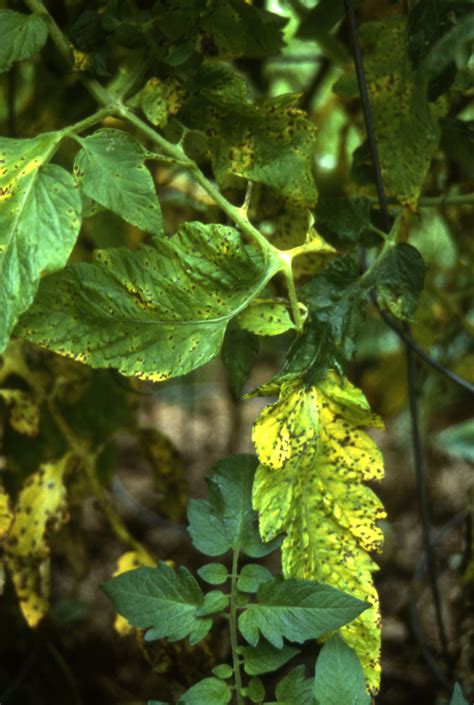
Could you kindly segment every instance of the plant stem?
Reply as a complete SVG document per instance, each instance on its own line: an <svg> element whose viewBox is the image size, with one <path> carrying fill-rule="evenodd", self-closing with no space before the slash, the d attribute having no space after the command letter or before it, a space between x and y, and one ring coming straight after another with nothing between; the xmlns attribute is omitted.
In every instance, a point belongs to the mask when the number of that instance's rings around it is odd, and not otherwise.
<svg viewBox="0 0 474 705"><path fill-rule="evenodd" d="M86 473L91 490L98 500L100 508L106 517L113 531L119 540L143 556L152 559L151 553L131 534L118 513L110 502L97 475L96 459L97 453L92 452L87 443L78 438L50 398L48 402L49 410L56 424L73 453L81 463Z"/></svg>
<svg viewBox="0 0 474 705"><path fill-rule="evenodd" d="M110 115L110 110L104 107L88 117L81 120L65 128L61 131L64 136L72 135L83 131L94 125Z"/></svg>
<svg viewBox="0 0 474 705"><path fill-rule="evenodd" d="M230 632L230 638L232 655L234 672L234 680L236 692L237 705L244 705L244 700L242 694L242 680L240 666L240 660L237 652L238 644L237 621L237 615L236 594L237 588L238 566L239 552L237 548L233 554L231 574L230 612L229 626Z"/></svg>

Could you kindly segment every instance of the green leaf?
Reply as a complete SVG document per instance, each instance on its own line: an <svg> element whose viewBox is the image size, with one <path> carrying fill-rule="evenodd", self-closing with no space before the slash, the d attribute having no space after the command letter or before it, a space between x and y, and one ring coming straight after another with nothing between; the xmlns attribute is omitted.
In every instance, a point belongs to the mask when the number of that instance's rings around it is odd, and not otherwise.
<svg viewBox="0 0 474 705"><path fill-rule="evenodd" d="M157 235L162 235L162 219L160 206L156 194L153 179L144 162L146 153L141 144L132 136L122 131L107 128L95 131L92 135L85 137L74 136L82 148L75 157L74 172L85 194L100 204L116 213L129 223L147 232Z"/></svg>
<svg viewBox="0 0 474 705"><path fill-rule="evenodd" d="M231 548L242 552L251 557L256 558L266 555L274 550L281 542L277 539L269 544L264 544L259 537L257 513L252 509L252 487L257 461L254 455L241 454L220 461L213 467L211 477L207 480L209 491L209 500L191 500L188 507L189 531L196 549L208 555L221 555Z"/></svg>
<svg viewBox="0 0 474 705"><path fill-rule="evenodd" d="M190 688L182 695L178 701L178 705L203 705L204 702L207 705L226 705L231 699L231 692L228 686L223 680L212 677L204 679Z"/></svg>
<svg viewBox="0 0 474 705"><path fill-rule="evenodd" d="M175 570L161 561L156 568L142 567L120 574L103 584L102 588L113 603L118 612L128 620L133 627L149 629L144 637L148 640L154 640L166 637L172 642L190 636L190 641L195 633L201 633L204 624L208 625L211 620L202 620L197 616L197 612L204 602L204 596L200 587L189 571L184 567Z"/></svg>
<svg viewBox="0 0 474 705"><path fill-rule="evenodd" d="M449 705L468 705L468 701L465 698L459 683L456 682L453 691L451 699Z"/></svg>
<svg viewBox="0 0 474 705"><path fill-rule="evenodd" d="M243 592L253 593L257 591L261 584L272 579L272 573L263 566L256 564L248 564L242 567L237 583L237 588Z"/></svg>
<svg viewBox="0 0 474 705"><path fill-rule="evenodd" d="M379 304L395 316L403 319L410 318L416 310L419 296L423 287L425 271L426 268L422 257L417 249L406 243L400 243L389 249L387 253L376 267L374 274L376 293Z"/></svg>
<svg viewBox="0 0 474 705"><path fill-rule="evenodd" d="M47 133L32 139L18 139L0 138L0 258L0 351L4 350L11 332L19 317L31 304L37 291L42 272L51 272L64 266L75 243L80 227L81 201L72 176L59 166L47 164L61 137L61 133Z"/></svg>
<svg viewBox="0 0 474 705"><path fill-rule="evenodd" d="M221 612L226 609L229 601L228 597L221 591L215 590L205 594L203 603L196 613L199 617L206 616L219 612Z"/></svg>
<svg viewBox="0 0 474 705"><path fill-rule="evenodd" d="M303 18L298 29L297 36L302 39L314 40L321 35L329 32L344 16L344 4L343 0L320 0L316 7L312 8Z"/></svg>
<svg viewBox="0 0 474 705"><path fill-rule="evenodd" d="M228 327L225 334L221 355L229 376L229 380L232 391L235 397L239 399L251 371L252 366L258 353L259 345L258 338L253 334L241 328L236 323L232 322Z"/></svg>
<svg viewBox="0 0 474 705"><path fill-rule="evenodd" d="M220 225L206 225L195 222L184 224L173 238L154 238L151 245L145 245L133 252L123 248L96 251L94 262L71 265L58 274L45 278L42 282L34 305L20 323L17 334L49 349L96 367L115 367L123 374L158 381L187 373L212 359L220 349L227 324L247 305L281 266L275 258L265 263L261 253L244 244L237 230Z"/></svg>
<svg viewBox="0 0 474 705"><path fill-rule="evenodd" d="M434 436L434 443L437 447L451 455L461 458L469 462L474 463L474 419L467 419L467 420L449 427Z"/></svg>
<svg viewBox="0 0 474 705"><path fill-rule="evenodd" d="M0 14L0 73L9 70L14 62L21 61L29 58L40 50L46 42L48 33L46 24L39 15L19 13L8 9L1 9Z"/></svg>
<svg viewBox="0 0 474 705"><path fill-rule="evenodd" d="M229 577L227 568L223 564L217 563L210 563L199 568L197 572L200 577L205 581L210 584L216 585L225 583Z"/></svg>
<svg viewBox="0 0 474 705"><path fill-rule="evenodd" d="M227 664L220 664L212 669L212 673L217 677L221 679L226 679L231 678L234 672L233 668Z"/></svg>
<svg viewBox="0 0 474 705"><path fill-rule="evenodd" d="M190 95L178 117L189 127L205 132L208 136L212 154L213 167L218 180L225 180L229 173L270 186L294 204L309 207L314 206L317 196L312 167L315 145L315 128L304 112L297 107L300 95L287 94L252 104L248 98L247 85L241 77L223 64L211 62L202 65L190 88Z"/></svg>
<svg viewBox="0 0 474 705"><path fill-rule="evenodd" d="M314 693L318 705L370 705L371 697L368 693L362 668L355 653L337 633L323 647L318 657L316 668L316 675L314 685Z"/></svg>
<svg viewBox="0 0 474 705"><path fill-rule="evenodd" d="M361 197L348 198L344 197L320 197L315 211L316 221L316 226L319 232L331 243L344 244L358 242L361 236L371 225L371 203L367 198Z"/></svg>
<svg viewBox="0 0 474 705"><path fill-rule="evenodd" d="M239 630L252 647L257 645L260 633L276 648L283 648L283 638L301 643L309 639L314 639L353 620L370 605L336 589L313 581L292 579L284 580L275 578L260 586L257 595L257 603L248 605L245 611L239 616Z"/></svg>
<svg viewBox="0 0 474 705"><path fill-rule="evenodd" d="M242 694L250 699L254 703L260 703L264 701L265 695L265 690L264 686L262 682L259 678L251 678L248 683L247 687L242 690Z"/></svg>
<svg viewBox="0 0 474 705"><path fill-rule="evenodd" d="M242 652L244 659L244 669L247 674L253 676L274 671L281 667L297 654L299 650L285 644L279 650L263 639L260 639L258 643L255 647L247 646L242 648Z"/></svg>
<svg viewBox="0 0 474 705"><path fill-rule="evenodd" d="M417 79L407 52L405 17L392 17L383 22L372 22L361 27L361 40L364 45L364 63L384 181L390 193L403 204L415 207L434 153L438 145L440 133L436 118L440 115L440 106L430 106L417 85Z"/></svg>
<svg viewBox="0 0 474 705"><path fill-rule="evenodd" d="M453 62L459 67L468 64L470 53L470 44L474 38L474 9L470 8L468 13L463 17L432 46L430 50L418 66L416 75L417 87L421 95L427 94L430 83L442 73Z"/></svg>
<svg viewBox="0 0 474 705"><path fill-rule="evenodd" d="M255 299L239 316L237 320L239 325L244 329L256 335L269 336L278 335L295 328L295 325L285 304L269 299Z"/></svg>
<svg viewBox="0 0 474 705"><path fill-rule="evenodd" d="M277 702L282 705L315 705L312 679L306 677L304 665L300 665L294 669L281 680L276 687L275 694L277 698Z"/></svg>
<svg viewBox="0 0 474 705"><path fill-rule="evenodd" d="M322 270L309 282L302 289L303 299L307 305L313 321L318 322L328 329L334 342L341 350L344 356L349 360L355 351L355 342L366 314L367 304L367 288L359 283L360 278L357 265L349 255L335 260L326 268Z"/></svg>

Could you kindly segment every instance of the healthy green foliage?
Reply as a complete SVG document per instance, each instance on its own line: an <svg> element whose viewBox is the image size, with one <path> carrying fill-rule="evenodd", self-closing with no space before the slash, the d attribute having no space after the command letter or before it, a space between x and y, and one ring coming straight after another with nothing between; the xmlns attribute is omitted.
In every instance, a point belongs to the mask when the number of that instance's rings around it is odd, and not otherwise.
<svg viewBox="0 0 474 705"><path fill-rule="evenodd" d="M243 552L255 557L265 555L254 527L257 517L251 505L251 489L256 463L252 456L241 455L232 457L216 465L209 481L209 501L202 511L204 500L191 500L189 513L190 523L189 531L197 548L206 553L215 553L213 543L233 549L230 597L217 589L204 594L190 573L183 567L176 570L161 562L155 567L140 567L117 575L102 586L116 608L133 626L147 629L145 640L165 639L174 640L187 638L192 645L203 638L212 624L210 613L216 618L224 612L230 623L233 665L221 664L213 669L214 677L204 679L190 688L178 699L177 703L228 703L231 696L230 688L224 681L234 676L239 694L258 704L265 699L265 687L257 675L276 670L297 654L298 650L285 644L284 639L300 643L334 630L356 617L367 608L367 604L334 588L308 580L274 578L265 567L254 564L245 564L238 574L238 553ZM295 702L288 697L291 689L300 692L304 702L309 702L310 680L305 679L301 670L296 669L279 683L276 694L279 702ZM198 571L202 578L212 582L223 582L228 576L226 567L209 563ZM254 602L237 602L242 589L257 593ZM243 658L245 673L252 677L243 687L238 657L239 653ZM236 625L250 646L238 646ZM237 618L237 603L241 612Z"/></svg>
<svg viewBox="0 0 474 705"><path fill-rule="evenodd" d="M237 230L219 225L205 225L195 222L184 224L171 240L163 236L133 252L124 248L98 251L92 264L74 264L43 281L34 305L24 317L17 329L18 334L42 346L96 367L115 367L122 373L156 381L187 373L213 358L220 351L227 323L247 306L279 268L277 259L266 262L258 252L243 243Z"/></svg>
<svg viewBox="0 0 474 705"><path fill-rule="evenodd" d="M367 691L365 679L362 669L355 653L337 633L323 647L317 660L314 687L314 694L318 705L370 705L371 698Z"/></svg>
<svg viewBox="0 0 474 705"><path fill-rule="evenodd" d="M327 585L319 585L309 581L289 579L283 581L273 579L262 584L257 593L257 603L249 605L239 618L239 629L251 646L256 646L259 639L259 632L274 648L283 648L283 638L300 643L333 630L352 620L368 607L367 604L343 594Z"/></svg>
<svg viewBox="0 0 474 705"><path fill-rule="evenodd" d="M25 14L3 8L0 12L0 73L9 70L13 63L27 59L42 49L47 39L47 28L42 18L37 15Z"/></svg>
<svg viewBox="0 0 474 705"><path fill-rule="evenodd" d="M197 613L204 604L204 596L198 584L189 571L183 567L176 571L161 561L156 568L144 567L122 573L104 584L103 589L114 602L117 609L133 626L148 629L146 636L148 640L166 637L173 641L189 637L191 644L201 640L212 624L212 619L202 618Z"/></svg>

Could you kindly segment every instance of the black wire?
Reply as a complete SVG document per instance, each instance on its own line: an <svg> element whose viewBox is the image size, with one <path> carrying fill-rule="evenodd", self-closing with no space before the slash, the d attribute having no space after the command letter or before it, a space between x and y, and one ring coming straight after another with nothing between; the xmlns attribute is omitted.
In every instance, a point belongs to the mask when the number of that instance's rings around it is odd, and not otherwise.
<svg viewBox="0 0 474 705"><path fill-rule="evenodd" d="M439 595L437 569L435 556L431 541L430 517L427 494L423 450L418 420L418 403L416 391L416 368L414 360L412 347L405 338L411 339L410 329L407 323L404 331L405 335L404 339L406 349L407 369L407 379L409 391L412 441L415 473L425 548L429 567L428 574L442 651L448 668L450 668L446 637ZM379 156L372 112L363 65L363 61L358 39L357 24L352 0L344 0L353 51L354 61L368 141L375 174L375 181L380 207L383 229L388 233L390 229L390 218Z"/></svg>

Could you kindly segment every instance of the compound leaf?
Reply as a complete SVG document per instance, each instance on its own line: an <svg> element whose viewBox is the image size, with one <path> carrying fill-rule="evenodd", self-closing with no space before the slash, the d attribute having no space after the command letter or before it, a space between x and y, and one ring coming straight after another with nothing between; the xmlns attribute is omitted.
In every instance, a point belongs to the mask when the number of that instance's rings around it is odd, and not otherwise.
<svg viewBox="0 0 474 705"><path fill-rule="evenodd" d="M36 293L41 274L59 269L65 265L76 240L80 228L81 200L72 176L61 167L47 163L61 137L60 133L44 133L34 139L20 139L0 138L0 252L0 352L4 350L11 332L19 317L31 304Z"/></svg>
<svg viewBox="0 0 474 705"><path fill-rule="evenodd" d="M316 674L314 685L314 693L318 705L369 705L372 701L371 697L367 691L365 680L362 668L356 654L337 633L324 645L317 659Z"/></svg>
<svg viewBox="0 0 474 705"><path fill-rule="evenodd" d="M183 639L200 630L203 621L197 615L199 608L203 605L204 597L202 590L190 572L184 567L175 570L161 561L156 567L142 567L122 573L103 584L102 588L113 603L118 612L122 615L135 627L148 629L145 638L150 641L166 637L172 641ZM211 620L204 620L207 627Z"/></svg>
<svg viewBox="0 0 474 705"><path fill-rule="evenodd" d="M48 33L46 24L39 15L21 13L3 8L0 12L0 73L9 70L14 62L21 61L29 58L40 50L46 42Z"/></svg>
<svg viewBox="0 0 474 705"><path fill-rule="evenodd" d="M92 135L85 137L75 137L82 148L75 157L74 172L85 194L106 208L110 209L131 224L147 232L157 235L162 235L162 219L160 206L156 194L153 179L144 162L146 153L140 142L126 132L108 128L95 131Z"/></svg>
<svg viewBox="0 0 474 705"><path fill-rule="evenodd" d="M353 620L368 607L367 603L345 594L330 586L317 583L309 580L281 579L275 578L262 584L257 593L257 603L249 604L239 618L239 629L251 646L256 646L259 639L259 633L277 649L283 647L283 638L301 643L309 639L316 638Z"/></svg>
<svg viewBox="0 0 474 705"><path fill-rule="evenodd" d="M361 660L371 689L376 690L379 682L380 624L377 593L373 585L371 573L378 568L367 552L380 549L383 536L375 521L386 516L381 502L362 481L382 479L383 473L382 456L375 443L362 429L366 426L383 427L381 420L371 412L362 392L330 370L318 384L307 387L296 379L282 384L279 401L265 408L254 425L253 437L261 464L256 473L253 498L255 508L260 514L260 531L264 540L270 540L281 531L287 533L281 548L284 576L321 581L373 605L352 623L342 628L342 634Z"/></svg>
<svg viewBox="0 0 474 705"><path fill-rule="evenodd" d="M173 238L155 238L151 245L144 245L134 252L121 248L97 251L93 263L73 264L57 274L43 279L34 305L20 323L17 334L47 348L95 367L116 367L121 373L157 381L184 374L206 363L220 351L227 324L247 305L280 267L277 261L264 262L262 254L243 244L238 232L229 226L185 223Z"/></svg>

